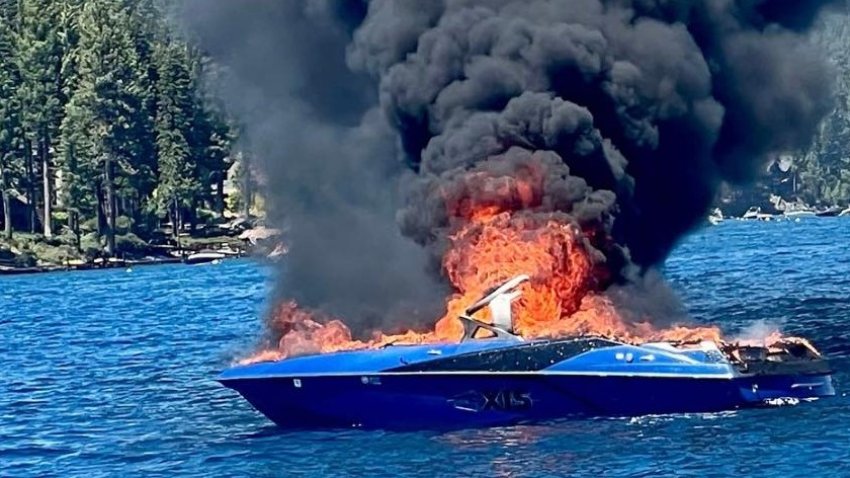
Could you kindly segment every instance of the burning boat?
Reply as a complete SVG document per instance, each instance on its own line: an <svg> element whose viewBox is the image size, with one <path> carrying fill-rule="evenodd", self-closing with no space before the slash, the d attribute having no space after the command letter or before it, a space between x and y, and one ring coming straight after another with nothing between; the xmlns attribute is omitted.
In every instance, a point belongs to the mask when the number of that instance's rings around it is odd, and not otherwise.
<svg viewBox="0 0 850 478"><path fill-rule="evenodd" d="M512 331L511 302L520 295L518 287L529 278L521 275L500 286L468 308L460 318L464 325L464 334L458 343L414 345L388 345L378 349L343 351L240 366L224 371L217 380L239 393L258 410L281 427L448 428L490 426L582 416L627 416L670 413L710 412L788 403L834 395L829 363L807 340L788 337L760 345L706 341L691 343L662 342L633 344L598 336L526 340ZM490 323L474 318L475 313L488 307Z"/></svg>

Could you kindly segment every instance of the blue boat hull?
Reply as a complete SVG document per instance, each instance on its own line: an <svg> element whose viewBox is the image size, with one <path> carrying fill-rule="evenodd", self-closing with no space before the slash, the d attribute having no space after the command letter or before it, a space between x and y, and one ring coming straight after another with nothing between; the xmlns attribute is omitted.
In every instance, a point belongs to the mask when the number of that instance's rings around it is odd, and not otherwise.
<svg viewBox="0 0 850 478"><path fill-rule="evenodd" d="M634 375L541 372L436 373L425 372L234 378L220 380L227 386L237 391L258 410L280 426L291 428L341 427L438 429L505 425L570 417L605 416L631 416L651 414L712 412L762 406L774 399L807 399L835 395L830 374L703 377L670 374L660 375Z"/></svg>

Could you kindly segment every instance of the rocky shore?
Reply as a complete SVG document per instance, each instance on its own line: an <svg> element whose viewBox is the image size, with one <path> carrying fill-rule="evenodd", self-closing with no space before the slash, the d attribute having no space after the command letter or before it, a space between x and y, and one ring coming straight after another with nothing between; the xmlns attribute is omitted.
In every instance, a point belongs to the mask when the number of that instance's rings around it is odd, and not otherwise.
<svg viewBox="0 0 850 478"><path fill-rule="evenodd" d="M259 221L242 221L220 226L201 228L191 233L185 232L175 237L166 231L158 230L145 239L131 233L116 236L116 254L108 257L104 252L103 241L93 234L78 238L70 234L62 234L49 238L36 234L16 233L11 240L0 237L0 275L37 273L44 272L117 268L180 263L194 264L204 262L211 262L251 255L274 258L285 252L279 231L264 227Z"/></svg>

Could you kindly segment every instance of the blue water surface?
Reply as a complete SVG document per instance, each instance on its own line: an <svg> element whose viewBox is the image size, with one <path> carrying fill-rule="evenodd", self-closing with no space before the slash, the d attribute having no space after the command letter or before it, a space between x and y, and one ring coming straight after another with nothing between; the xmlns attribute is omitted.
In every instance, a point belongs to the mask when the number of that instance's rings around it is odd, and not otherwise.
<svg viewBox="0 0 850 478"><path fill-rule="evenodd" d="M837 397L794 406L703 415L654 416L629 419L594 419L446 433L395 433L376 431L284 432L277 429L236 395L211 380L257 337L270 273L249 261L231 261L219 265L138 267L131 272L120 270L74 272L0 278L0 477L37 476L306 476L422 477L463 476L541 477L580 476L725 476L850 477L850 327L850 217L790 222L748 223L728 221L689 236L666 263L665 272L693 315L701 322L719 324L731 331L777 325L789 333L805 335L835 360Z"/></svg>

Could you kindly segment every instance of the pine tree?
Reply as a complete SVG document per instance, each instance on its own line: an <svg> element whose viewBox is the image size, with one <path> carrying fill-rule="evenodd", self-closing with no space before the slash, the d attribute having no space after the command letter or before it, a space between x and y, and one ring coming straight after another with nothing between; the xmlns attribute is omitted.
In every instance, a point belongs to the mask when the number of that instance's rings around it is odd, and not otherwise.
<svg viewBox="0 0 850 478"><path fill-rule="evenodd" d="M194 228L201 208L207 207L224 214L223 183L231 163L232 124L203 87L215 65L191 47L165 19L176 5L162 0L0 0L0 188L5 236L11 236L11 216L26 212L31 230L41 223L45 237L55 233L52 217L67 216L67 228L73 232L79 250L83 233L97 231L98 237L105 240L107 255L116 253L116 223L126 215L132 232L151 231L163 217L169 217L177 233L184 222ZM26 209L20 211L11 198L19 198Z"/></svg>
<svg viewBox="0 0 850 478"><path fill-rule="evenodd" d="M801 195L809 202L847 205L850 200L850 156L847 152L847 145L850 140L850 51L847 46L850 42L850 28L844 15L831 15L824 18L821 28L814 32L812 40L819 46L834 65L838 73L835 110L823 120L809 150L801 153L794 165L799 174L802 185Z"/></svg>
<svg viewBox="0 0 850 478"><path fill-rule="evenodd" d="M17 94L20 84L20 78L14 61L15 57L15 28L18 16L17 2L9 0L5 0L0 3L0 200L2 200L2 215L4 222L3 234L5 238L11 239L13 234L11 198L14 193L12 183L17 159L19 131L19 106L17 102Z"/></svg>
<svg viewBox="0 0 850 478"><path fill-rule="evenodd" d="M219 217L223 217L225 208L224 195L224 181L231 164L230 152L233 139L232 129L223 113L217 109L199 108L199 116L196 120L196 131L201 132L200 136L201 140L197 153L198 157L202 158L200 180L207 181L215 188L215 195L210 198L210 188L207 189L207 198Z"/></svg>
<svg viewBox="0 0 850 478"><path fill-rule="evenodd" d="M77 248L80 248L81 224L86 216L90 217L99 206L93 185L99 180L98 155L99 150L92 134L97 123L92 110L85 106L93 101L85 90L77 90L64 109L64 118L60 128L59 158L63 181L62 194L62 201L65 205L68 216L68 226L75 236Z"/></svg>
<svg viewBox="0 0 850 478"><path fill-rule="evenodd" d="M197 173L199 181L208 186L202 189L200 199L205 200L221 218L224 213L224 180L231 165L230 151L233 141L234 131L219 100L210 93L206 82L214 82L219 80L215 65L195 50L190 50L194 97L192 128L190 143L193 155L197 162Z"/></svg>
<svg viewBox="0 0 850 478"><path fill-rule="evenodd" d="M62 84L60 78L63 54L57 28L59 3L49 0L21 0L21 16L16 59L21 78L20 97L22 113L21 121L24 134L24 152L27 163L29 197L31 216L31 228L35 228L36 195L38 177L34 175L40 167L43 211L41 215L44 235L50 238L52 234L52 209L53 193L52 160L53 140L60 124L62 111L61 96ZM33 151L37 157L34 162Z"/></svg>
<svg viewBox="0 0 850 478"><path fill-rule="evenodd" d="M116 183L121 181L126 173L132 173L135 156L138 152L138 138L139 124L142 120L145 90L139 79L140 64L131 33L132 24L131 17L123 2L116 0L88 0L82 7L77 25L79 36L75 57L78 79L65 110L68 117L63 129L63 149L66 162L73 163L75 169L84 174L94 174L92 178L98 222L98 231L106 236L106 254L115 254L115 230L117 211ZM73 162L67 157L73 155Z"/></svg>
<svg viewBox="0 0 850 478"><path fill-rule="evenodd" d="M166 213L170 218L175 239L181 227L181 210L193 207L196 198L200 191L195 158L189 142L192 132L195 104L192 87L192 79L188 69L189 57L186 45L174 42L156 44L154 55L158 72L157 94L156 137L158 155L159 181L155 194L160 213Z"/></svg>
<svg viewBox="0 0 850 478"><path fill-rule="evenodd" d="M157 150L154 120L156 116L156 66L153 56L154 46L164 30L162 18L156 5L152 0L138 0L128 3L128 8L131 36L137 59L135 70L137 105L137 112L134 116L131 134L133 138L127 160L124 164L124 173L117 182L118 193L121 198L121 213L132 217L133 224L142 223L150 228L153 222L143 215L145 206L149 201L157 185Z"/></svg>

